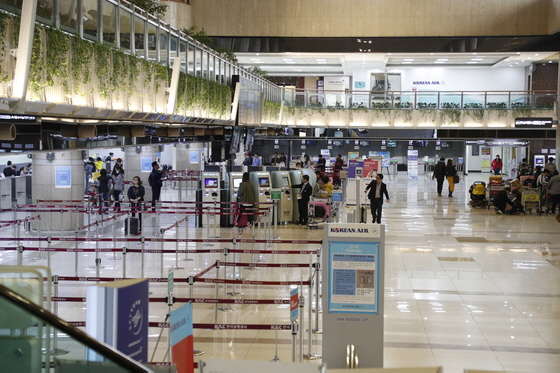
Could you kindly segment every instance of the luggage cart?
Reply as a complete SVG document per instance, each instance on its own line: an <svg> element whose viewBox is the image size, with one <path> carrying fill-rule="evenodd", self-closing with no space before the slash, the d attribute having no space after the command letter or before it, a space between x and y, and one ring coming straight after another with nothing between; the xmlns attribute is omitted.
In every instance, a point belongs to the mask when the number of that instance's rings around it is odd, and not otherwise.
<svg viewBox="0 0 560 373"><path fill-rule="evenodd" d="M324 199L314 198L308 205L308 214L309 218L308 223L308 229L319 229L319 223L329 222L332 216L332 203L330 199Z"/></svg>
<svg viewBox="0 0 560 373"><path fill-rule="evenodd" d="M537 188L525 188L522 192L522 205L525 212L532 214L532 210L535 209L538 213L540 205L540 190Z"/></svg>
<svg viewBox="0 0 560 373"><path fill-rule="evenodd" d="M505 189L505 186L501 185L489 185L487 189L488 191L488 196L489 206L492 205L493 205L493 200L496 194Z"/></svg>

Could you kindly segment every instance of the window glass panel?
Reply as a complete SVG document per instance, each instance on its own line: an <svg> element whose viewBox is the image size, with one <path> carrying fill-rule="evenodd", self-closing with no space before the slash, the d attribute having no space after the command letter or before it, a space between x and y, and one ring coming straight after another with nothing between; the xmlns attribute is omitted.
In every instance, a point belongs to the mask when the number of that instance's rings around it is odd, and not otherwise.
<svg viewBox="0 0 560 373"><path fill-rule="evenodd" d="M160 43L159 47L160 53L160 57L159 62L167 66L168 62L168 42L169 34L168 32L164 30L160 30Z"/></svg>
<svg viewBox="0 0 560 373"><path fill-rule="evenodd" d="M36 15L51 24L54 20L53 5L53 0L39 0L37 4L36 13Z"/></svg>
<svg viewBox="0 0 560 373"><path fill-rule="evenodd" d="M170 66L173 67L173 58L177 57L178 55L178 40L176 36L172 35L170 37L170 51L169 55L170 61Z"/></svg>
<svg viewBox="0 0 560 373"><path fill-rule="evenodd" d="M181 71L186 73L187 71L187 43L181 41L180 44L179 56L181 60Z"/></svg>
<svg viewBox="0 0 560 373"><path fill-rule="evenodd" d="M195 75L195 48L193 45L189 44L188 43L187 63L188 69L188 73L192 75Z"/></svg>
<svg viewBox="0 0 560 373"><path fill-rule="evenodd" d="M202 77L206 79L208 79L208 53L205 51L203 51L202 54Z"/></svg>
<svg viewBox="0 0 560 373"><path fill-rule="evenodd" d="M150 23L148 23L148 59L151 61L156 61L157 59L157 31L156 26Z"/></svg>
<svg viewBox="0 0 560 373"><path fill-rule="evenodd" d="M116 40L116 6L108 2L103 2L103 42L109 44L115 44Z"/></svg>
<svg viewBox="0 0 560 373"><path fill-rule="evenodd" d="M58 0L59 12L60 22L62 28L73 30L77 30L77 12L78 0ZM84 20L86 20L86 14L84 11Z"/></svg>
<svg viewBox="0 0 560 373"><path fill-rule="evenodd" d="M201 64L202 60L202 50L197 48L196 47L195 56L195 70L196 76L201 77L202 75L202 68Z"/></svg>
<svg viewBox="0 0 560 373"><path fill-rule="evenodd" d="M96 0L83 0L83 19L84 37L86 37L93 40L97 40L98 14L97 3Z"/></svg>
<svg viewBox="0 0 560 373"><path fill-rule="evenodd" d="M139 17L135 16L134 19L135 46L136 56L143 58L145 57L145 20Z"/></svg>
<svg viewBox="0 0 560 373"><path fill-rule="evenodd" d="M210 55L209 56L209 63L208 67L209 75L209 79L213 81L217 79L215 74L214 65L215 60L214 56Z"/></svg>
<svg viewBox="0 0 560 373"><path fill-rule="evenodd" d="M131 39L132 23L131 25L132 18L132 14L128 12L121 8L120 23L120 47L128 51L131 49Z"/></svg>

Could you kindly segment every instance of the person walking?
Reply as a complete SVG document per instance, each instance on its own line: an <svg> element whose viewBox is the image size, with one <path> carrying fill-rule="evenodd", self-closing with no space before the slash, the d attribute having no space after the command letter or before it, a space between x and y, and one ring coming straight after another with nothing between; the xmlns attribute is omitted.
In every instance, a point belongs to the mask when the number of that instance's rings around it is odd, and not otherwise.
<svg viewBox="0 0 560 373"><path fill-rule="evenodd" d="M136 217L136 212L138 212L138 235L142 234L141 230L142 224L142 215L141 210L144 199L145 193L145 189L139 176L134 176L132 180L132 184L129 188L127 192L127 196L131 204L132 217Z"/></svg>
<svg viewBox="0 0 560 373"><path fill-rule="evenodd" d="M123 192L124 188L124 170L120 166L116 165L113 170L114 173L113 178L113 192L114 206L116 211L120 211L120 197Z"/></svg>
<svg viewBox="0 0 560 373"><path fill-rule="evenodd" d="M454 188L455 182L454 180L456 175L457 175L457 171L455 167L452 162L452 159L449 159L446 166L445 171L445 175L446 175L449 186L449 192L448 197L453 197Z"/></svg>
<svg viewBox="0 0 560 373"><path fill-rule="evenodd" d="M319 153L318 158L319 158L317 162L316 169L320 171L322 173L324 173L326 169L326 159L320 154Z"/></svg>
<svg viewBox="0 0 560 373"><path fill-rule="evenodd" d="M85 186L84 195L88 194L89 189L90 185L90 179L92 178L95 168L94 159L91 157L89 157L87 162L84 164L85 182Z"/></svg>
<svg viewBox="0 0 560 373"><path fill-rule="evenodd" d="M377 174L374 180L371 181L364 191L367 195L370 200L370 204L372 216L372 223L380 224L381 222L383 201L383 195L390 204L390 200L386 185L383 181L383 174Z"/></svg>
<svg viewBox="0 0 560 373"><path fill-rule="evenodd" d="M162 173L157 162L154 161L152 164L152 170L148 178L148 182L152 190L152 211L155 211L156 202L160 200L161 189L163 184L162 179Z"/></svg>
<svg viewBox="0 0 560 373"><path fill-rule="evenodd" d="M99 209L100 207L99 214L107 213L107 209L108 205L111 179L106 169L100 169L100 175L97 181L98 185L99 201Z"/></svg>
<svg viewBox="0 0 560 373"><path fill-rule="evenodd" d="M238 193L237 202L239 202L239 207L238 212L244 214L242 213L247 213L254 212L255 203L257 202L257 197L254 185L251 181L249 172L244 172L242 177L242 181L239 186ZM234 226L240 227L245 227L248 223L256 220L257 215L236 215L234 221Z"/></svg>
<svg viewBox="0 0 560 373"><path fill-rule="evenodd" d="M247 166L251 166L253 162L253 160L249 153L247 152L244 153L245 158L242 163L242 165Z"/></svg>
<svg viewBox="0 0 560 373"><path fill-rule="evenodd" d="M299 216L298 220L297 225L307 225L308 221L308 206L310 198L313 192L313 190L309 182L309 175L302 175L302 183L298 184L290 185L289 188L300 188L297 196L298 200L298 208Z"/></svg>
<svg viewBox="0 0 560 373"><path fill-rule="evenodd" d="M547 191L551 196L552 204L551 211L549 211L553 214L556 214L556 206L560 204L560 176L557 171L556 171L554 176L551 177L546 187Z"/></svg>
<svg viewBox="0 0 560 373"><path fill-rule="evenodd" d="M503 162L500 157L500 155L496 155L495 159L493 160L491 164L491 168L495 176L496 175L500 175L503 168Z"/></svg>
<svg viewBox="0 0 560 373"><path fill-rule="evenodd" d="M548 160L548 164L547 162L544 168L550 171L552 175L557 169L556 166L554 162L554 158L553 157L549 157Z"/></svg>
<svg viewBox="0 0 560 373"><path fill-rule="evenodd" d="M437 180L437 189L438 197L442 197L442 192L444 180L445 180L446 172L445 158L442 157L437 163L434 169L432 180Z"/></svg>

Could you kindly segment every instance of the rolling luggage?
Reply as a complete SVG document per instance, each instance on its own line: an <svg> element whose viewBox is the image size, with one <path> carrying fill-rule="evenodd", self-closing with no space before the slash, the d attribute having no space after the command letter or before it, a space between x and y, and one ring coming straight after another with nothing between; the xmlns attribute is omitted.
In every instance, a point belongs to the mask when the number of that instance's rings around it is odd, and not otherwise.
<svg viewBox="0 0 560 373"><path fill-rule="evenodd" d="M130 220L130 234L134 235L138 235L139 233L139 219L136 217L131 217ZM128 235L129 219L127 219L129 218L125 219L125 235Z"/></svg>
<svg viewBox="0 0 560 373"><path fill-rule="evenodd" d="M309 206L310 216L317 218L327 219L327 218L331 216L331 204L328 199L322 200L315 199L315 200L309 202Z"/></svg>
<svg viewBox="0 0 560 373"><path fill-rule="evenodd" d="M248 225L248 215L234 215L234 226L241 227L239 228L244 227ZM237 204L236 207L236 213L247 213L247 208L241 205L242 204Z"/></svg>

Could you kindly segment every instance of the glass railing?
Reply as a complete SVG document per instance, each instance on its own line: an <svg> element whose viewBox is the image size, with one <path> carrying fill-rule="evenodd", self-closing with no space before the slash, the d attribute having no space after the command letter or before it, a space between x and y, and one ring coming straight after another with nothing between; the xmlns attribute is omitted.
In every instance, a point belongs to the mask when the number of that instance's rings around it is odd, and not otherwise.
<svg viewBox="0 0 560 373"><path fill-rule="evenodd" d="M96 340L33 302L4 286L0 284L0 308L4 313L0 320L0 349L3 353L0 371L11 372L47 372L54 368L56 372L77 372L82 371L93 372L152 372L154 371L133 360L114 349ZM103 357L103 361L89 361L86 357L86 351L94 351L99 355ZM57 355L57 351L68 352L63 355ZM52 342L56 336L56 344ZM54 347L47 350L46 346Z"/></svg>
<svg viewBox="0 0 560 373"><path fill-rule="evenodd" d="M427 110L431 109L448 110L552 110L557 99L557 91L375 91L336 91L293 89L284 89L283 98L285 106L326 109L358 109L381 110L410 109Z"/></svg>

